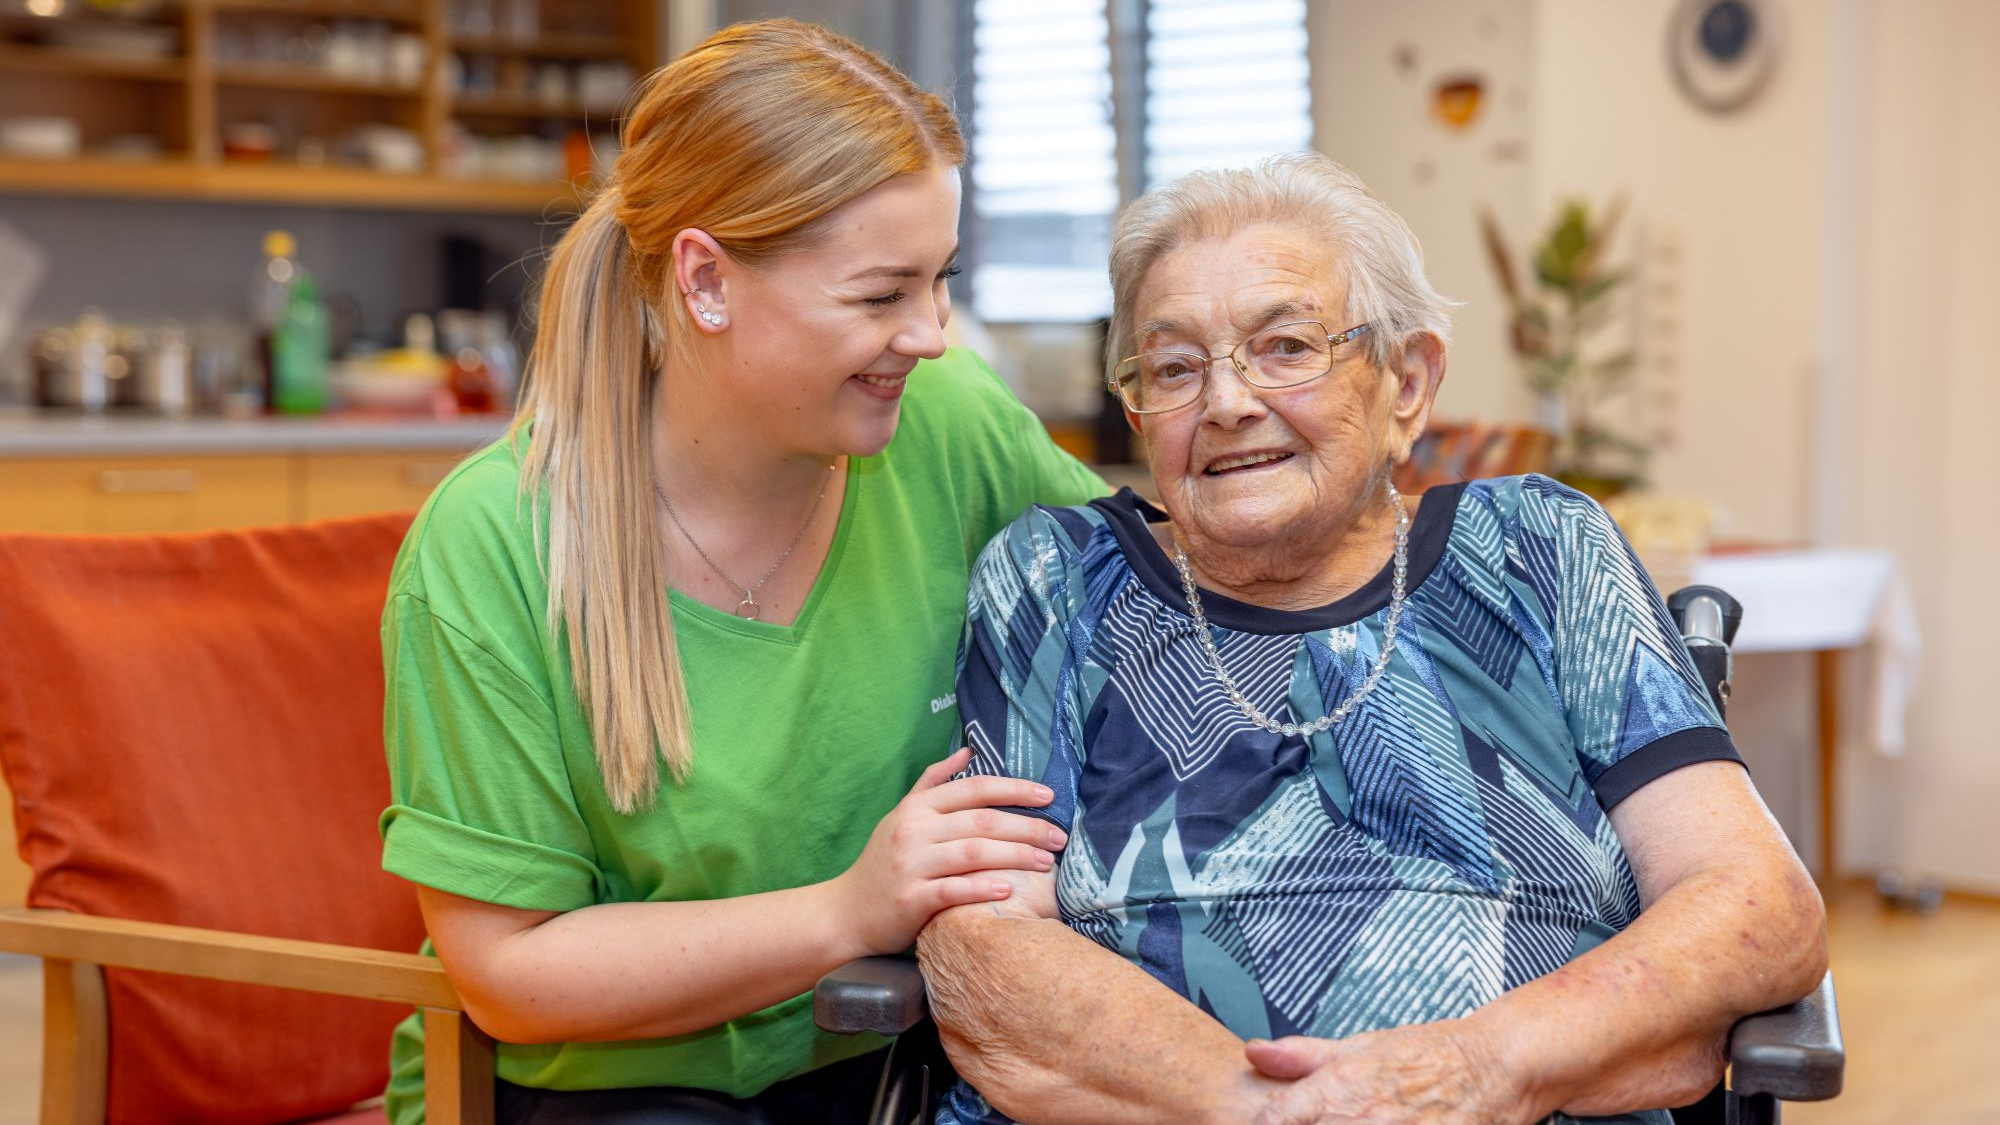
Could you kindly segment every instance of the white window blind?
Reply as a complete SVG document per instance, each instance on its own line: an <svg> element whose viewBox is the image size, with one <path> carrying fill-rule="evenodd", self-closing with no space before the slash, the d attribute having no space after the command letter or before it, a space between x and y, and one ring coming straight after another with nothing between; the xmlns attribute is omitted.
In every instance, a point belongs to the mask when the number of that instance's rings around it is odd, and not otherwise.
<svg viewBox="0 0 2000 1125"><path fill-rule="evenodd" d="M1105 267L1111 223L1120 204L1117 137L1114 132L1111 32L1105 0L972 0L971 209L975 248L970 280L975 314L987 322L1090 321L1110 314L1110 295ZM1136 165L1148 187L1199 168L1241 166L1272 153L1310 148L1312 137L1304 0L1140 0L1144 23L1143 120Z"/></svg>
<svg viewBox="0 0 2000 1125"><path fill-rule="evenodd" d="M1312 139L1305 0L1149 0L1146 19L1145 181L1148 187L1202 168L1242 167L1270 154L1310 148Z"/></svg>
<svg viewBox="0 0 2000 1125"><path fill-rule="evenodd" d="M972 199L978 256L971 281L976 314L990 322L1085 321L1109 315L1110 295L1105 270L1110 220L1118 205L1115 137L1112 129L1109 30L1103 0L975 0L973 11Z"/></svg>

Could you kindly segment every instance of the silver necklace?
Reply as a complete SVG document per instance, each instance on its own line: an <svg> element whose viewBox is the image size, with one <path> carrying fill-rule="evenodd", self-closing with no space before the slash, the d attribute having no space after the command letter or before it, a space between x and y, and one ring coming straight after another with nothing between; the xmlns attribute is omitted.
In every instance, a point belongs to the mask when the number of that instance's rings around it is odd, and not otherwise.
<svg viewBox="0 0 2000 1125"><path fill-rule="evenodd" d="M754 585L743 587L729 576L702 547L682 521L658 480L654 480L654 490L675 525L711 570L730 587L743 589L743 598L736 611L739 616L747 620L758 621L762 606L756 601L755 596L792 554L811 525L831 481L831 474L838 466L828 465L829 475L824 481L795 537L779 557Z"/></svg>
<svg viewBox="0 0 2000 1125"><path fill-rule="evenodd" d="M1196 631L1214 674L1231 699L1253 725L1270 732L1286 735L1317 735L1343 720L1374 690L1384 672L1394 648L1405 599L1410 518L1402 499L1391 481L1388 488L1397 513L1392 594L1385 623L1383 643L1373 668L1355 693L1331 712L1309 723L1281 722L1267 716L1251 703L1221 661L1201 605L1186 554L1176 539L1174 559Z"/></svg>

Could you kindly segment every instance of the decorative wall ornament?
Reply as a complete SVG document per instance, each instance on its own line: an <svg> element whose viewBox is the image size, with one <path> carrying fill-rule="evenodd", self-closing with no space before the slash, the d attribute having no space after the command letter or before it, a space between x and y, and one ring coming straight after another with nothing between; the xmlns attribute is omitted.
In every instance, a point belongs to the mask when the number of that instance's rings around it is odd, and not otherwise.
<svg viewBox="0 0 2000 1125"><path fill-rule="evenodd" d="M1775 67L1780 48L1775 5L1766 0L1681 0L1668 21L1668 60L1677 86L1688 100L1705 111L1718 114L1734 113L1750 104L1765 87Z"/></svg>
<svg viewBox="0 0 2000 1125"><path fill-rule="evenodd" d="M1391 65L1399 76L1407 80L1417 78L1419 71L1419 54L1417 46L1407 42L1397 43L1391 54Z"/></svg>
<svg viewBox="0 0 2000 1125"><path fill-rule="evenodd" d="M1438 80L1434 87L1431 110L1434 118L1451 131L1461 132L1471 127L1479 115L1482 106L1485 87L1484 81L1477 75L1460 73L1446 76Z"/></svg>

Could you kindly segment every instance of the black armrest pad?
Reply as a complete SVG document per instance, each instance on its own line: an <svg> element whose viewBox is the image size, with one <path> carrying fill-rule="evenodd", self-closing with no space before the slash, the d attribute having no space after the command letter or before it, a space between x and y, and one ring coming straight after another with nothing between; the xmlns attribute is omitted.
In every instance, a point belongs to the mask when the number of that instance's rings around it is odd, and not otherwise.
<svg viewBox="0 0 2000 1125"><path fill-rule="evenodd" d="M1831 1099L1842 1091L1845 1055L1830 971L1815 991L1791 1006L1741 1019L1730 1035L1730 1088L1738 1094L1770 1094L1787 1101L1813 1101Z"/></svg>
<svg viewBox="0 0 2000 1125"><path fill-rule="evenodd" d="M899 1035L923 1020L927 1013L924 979L915 960L901 957L868 957L852 961L821 978L814 989L814 1015L817 1026L826 1031L845 1034L873 1031L887 1035Z"/></svg>

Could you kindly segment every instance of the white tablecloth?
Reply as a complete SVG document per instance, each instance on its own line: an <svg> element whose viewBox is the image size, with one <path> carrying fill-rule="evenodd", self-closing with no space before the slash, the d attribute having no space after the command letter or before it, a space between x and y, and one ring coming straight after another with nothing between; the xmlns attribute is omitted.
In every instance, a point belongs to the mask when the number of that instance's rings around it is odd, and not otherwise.
<svg viewBox="0 0 2000 1125"><path fill-rule="evenodd" d="M1827 550L1753 552L1702 557L1693 567L1694 582L1720 587L1739 600L1745 611L1733 649L1739 654L1865 648L1872 654L1869 728L1875 748L1889 756L1899 755L1905 746L1905 714L1921 670L1921 640L1915 607L1894 555L1881 551L1831 549Z"/></svg>

